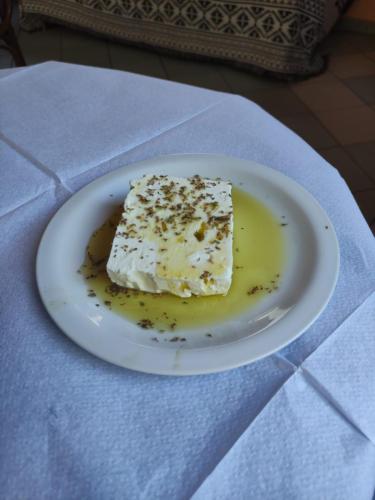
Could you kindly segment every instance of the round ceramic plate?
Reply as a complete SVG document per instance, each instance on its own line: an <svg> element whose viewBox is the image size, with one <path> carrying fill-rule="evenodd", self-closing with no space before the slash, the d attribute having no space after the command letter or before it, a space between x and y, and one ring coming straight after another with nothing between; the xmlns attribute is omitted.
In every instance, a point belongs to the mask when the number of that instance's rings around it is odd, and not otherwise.
<svg viewBox="0 0 375 500"><path fill-rule="evenodd" d="M175 375L201 374L226 370L252 362L281 348L296 338L314 322L329 301L337 280L339 264L339 250L334 228L324 211L310 194L294 181L272 169L254 162L221 156L205 155L175 155L152 159L118 169L96 180L71 197L52 218L42 238L37 257L37 282L44 305L58 326L76 343L96 356L120 366L149 373ZM149 173L162 174L184 177L198 173L206 177L227 179L261 201L275 214L284 214L288 221L285 233L287 259L279 289L258 302L256 306L229 320L209 327L212 337L204 336L208 326L178 332L188 340L181 345L152 342L152 331L142 329L132 322L103 307L98 309L95 305L96 300L87 296L87 283L77 271L83 262L87 243L94 230L100 226L123 200L128 191L130 180Z"/></svg>

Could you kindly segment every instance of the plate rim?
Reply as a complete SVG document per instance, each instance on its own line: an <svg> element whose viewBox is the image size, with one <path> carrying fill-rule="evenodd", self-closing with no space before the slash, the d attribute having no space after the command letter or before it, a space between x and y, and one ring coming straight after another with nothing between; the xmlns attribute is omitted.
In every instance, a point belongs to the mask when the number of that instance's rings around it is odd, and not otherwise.
<svg viewBox="0 0 375 500"><path fill-rule="evenodd" d="M228 155L204 153L174 153L176 154L161 155L130 163L106 173L89 182L71 195L56 211L50 219L44 230L38 246L35 271L37 286L41 300L50 317L62 332L71 340L80 347L91 354L109 363L125 368L145 373L157 375L182 376L200 375L220 372L237 368L261 359L280 350L298 338L313 324L324 310L332 297L337 283L340 267L340 247L335 229L325 210L310 192L296 181L287 175L273 168L250 159L245 159ZM317 212L329 222L331 231L329 233L335 252L334 256L336 264L330 285L315 311L304 325L284 341L253 356L249 355L237 360L228 361L224 364L215 367L183 369L177 367L161 369L148 369L144 366L140 367L113 360L81 342L77 337L71 334L61 320L51 309L43 293L43 287L41 282L42 256L45 246L48 242L49 233L56 218L63 216L65 211L69 209L71 204L75 202L78 197L83 195L85 190L95 189L96 185L105 184L106 179L116 177L130 168L148 166L154 162L172 159L186 159L195 161L206 160L208 156L212 160L228 161L233 160L266 173L265 178L270 176L276 180L280 179L307 197L310 203L314 205ZM176 356L182 351L194 353L201 351L216 350L221 349L228 350L229 344L184 349L178 347L174 349L169 347L168 351L174 352ZM254 335L241 340L247 344L255 336L262 335L275 325L271 325ZM163 351L159 346L154 346L156 350ZM147 348L145 345L138 348Z"/></svg>

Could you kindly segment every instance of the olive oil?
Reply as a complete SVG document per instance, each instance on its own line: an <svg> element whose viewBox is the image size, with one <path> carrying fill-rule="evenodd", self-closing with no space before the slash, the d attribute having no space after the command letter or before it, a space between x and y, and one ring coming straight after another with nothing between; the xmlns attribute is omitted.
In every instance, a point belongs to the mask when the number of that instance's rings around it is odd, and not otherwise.
<svg viewBox="0 0 375 500"><path fill-rule="evenodd" d="M234 260L232 284L227 296L216 295L212 296L183 298L168 294L153 294L122 288L112 283L106 273L106 264L122 209L121 207L98 229L94 232L88 244L86 259L80 270L87 281L88 295L96 298L99 306L107 307L116 313L124 316L145 328L153 328L162 331L171 331L180 329L207 326L227 319L253 306L263 297L277 289L284 261L284 249L283 232L280 222L261 202L238 188L233 188L232 195L234 218L233 256Z"/></svg>

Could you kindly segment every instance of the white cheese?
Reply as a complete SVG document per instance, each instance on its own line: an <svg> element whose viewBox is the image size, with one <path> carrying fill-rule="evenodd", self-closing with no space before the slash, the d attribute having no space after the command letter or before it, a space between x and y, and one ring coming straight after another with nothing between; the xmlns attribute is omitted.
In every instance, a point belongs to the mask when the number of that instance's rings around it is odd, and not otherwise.
<svg viewBox="0 0 375 500"><path fill-rule="evenodd" d="M231 194L231 184L223 181L206 179L196 176L189 178L179 178L168 176L148 175L131 183L132 188L124 201L124 211L116 232L106 270L111 280L121 286L156 293L168 292L180 296L226 294L231 286L233 258L232 251L233 229L233 212Z"/></svg>

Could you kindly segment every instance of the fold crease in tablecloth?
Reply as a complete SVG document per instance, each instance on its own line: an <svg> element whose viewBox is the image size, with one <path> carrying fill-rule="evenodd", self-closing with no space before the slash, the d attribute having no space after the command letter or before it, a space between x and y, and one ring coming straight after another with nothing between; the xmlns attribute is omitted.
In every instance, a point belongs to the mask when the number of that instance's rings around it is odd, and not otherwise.
<svg viewBox="0 0 375 500"><path fill-rule="evenodd" d="M15 151L17 154L21 156L31 164L35 168L39 170L44 174L50 177L54 180L56 184L61 184L68 192L73 193L65 184L63 180L59 176L59 175L54 172L45 165L39 161L26 151L12 141L0 132L0 140L2 141Z"/></svg>
<svg viewBox="0 0 375 500"><path fill-rule="evenodd" d="M261 498L263 494L268 498L298 498L307 499L317 497L322 498L356 498L371 499L374 491L375 481L373 470L375 463L375 446L343 418L307 381L298 370L282 387L261 413L257 417L211 473L198 487L191 498L198 499L224 499L231 498L231 486L240 483L241 487L236 498ZM319 415L320 432L316 435L313 408ZM318 471L310 465L313 460L322 461L322 468ZM265 421L273 423L266 435L262 432ZM283 428L283 436L280 435L279 428ZM303 447L304 453L300 452Z"/></svg>

